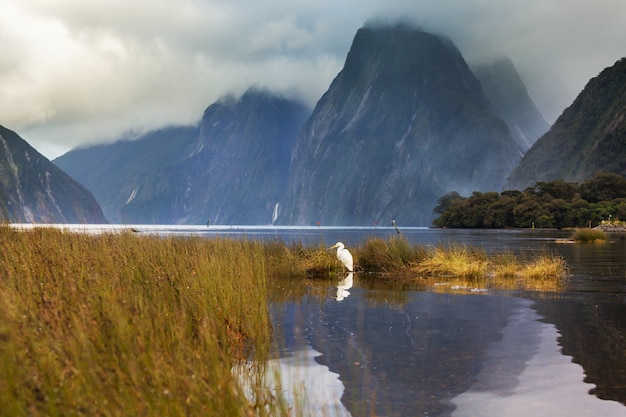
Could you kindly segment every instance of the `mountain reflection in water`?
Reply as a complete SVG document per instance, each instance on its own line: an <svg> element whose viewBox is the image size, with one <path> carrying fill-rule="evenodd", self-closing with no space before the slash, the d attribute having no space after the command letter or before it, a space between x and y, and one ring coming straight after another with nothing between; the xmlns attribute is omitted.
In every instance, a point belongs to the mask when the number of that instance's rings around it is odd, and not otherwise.
<svg viewBox="0 0 626 417"><path fill-rule="evenodd" d="M554 325L544 323L535 308L535 302L505 293L471 294L450 294L420 291L404 291L404 300L394 301L394 291L361 288L357 275L350 296L337 303L334 288L329 286L327 296L305 295L296 300L274 303L271 309L283 352L297 351L306 345L322 354L314 359L338 375L345 388L341 401L353 416L383 415L388 416L424 415L432 416L511 415L600 415L607 416L626 415L626 407L614 401L603 401L587 393L595 386L585 382L583 368L561 353L557 340L559 334Z"/></svg>
<svg viewBox="0 0 626 417"><path fill-rule="evenodd" d="M528 308L521 309L513 314L509 323L503 331L503 339L493 344L490 348L482 370L477 377L477 381L470 390L454 398L452 402L457 408L453 413L453 417L476 416L507 416L511 417L533 415L534 417L563 415L574 416L622 416L626 414L626 408L617 402L600 400L588 393L595 385L583 382L585 376L582 367L572 362L571 357L563 355L557 341L559 334L554 325L538 322L539 316ZM538 342L535 353L521 368L515 354L519 348L527 344L524 336L530 336L534 342ZM515 377L515 381L511 381L511 377Z"/></svg>

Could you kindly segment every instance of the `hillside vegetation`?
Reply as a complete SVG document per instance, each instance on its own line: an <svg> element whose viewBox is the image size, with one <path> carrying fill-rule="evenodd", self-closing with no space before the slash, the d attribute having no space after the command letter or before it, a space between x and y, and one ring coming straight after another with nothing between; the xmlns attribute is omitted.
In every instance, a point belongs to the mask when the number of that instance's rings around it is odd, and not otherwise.
<svg viewBox="0 0 626 417"><path fill-rule="evenodd" d="M452 192L440 198L439 203L434 211L440 215L434 222L436 227L459 228L526 228L531 227L554 228L583 227L599 224L603 221L613 221L626 220L626 178L616 174L600 173L580 184L561 180L546 182L539 182L523 191L488 192L484 193L475 191L470 197L462 197L456 192Z"/></svg>
<svg viewBox="0 0 626 417"><path fill-rule="evenodd" d="M524 156L521 162L511 174L506 189L524 189L539 181L552 181L559 179L566 181L581 182L592 177L597 172L609 172L625 176L626 170L626 58L622 58L612 66L604 70L596 77L591 79L572 104L561 115L547 133L542 136Z"/></svg>

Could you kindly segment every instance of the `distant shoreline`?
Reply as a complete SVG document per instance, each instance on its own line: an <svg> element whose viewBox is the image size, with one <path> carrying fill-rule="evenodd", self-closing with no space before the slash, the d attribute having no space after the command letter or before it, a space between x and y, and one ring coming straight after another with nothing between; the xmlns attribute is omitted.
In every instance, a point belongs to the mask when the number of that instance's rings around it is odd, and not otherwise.
<svg viewBox="0 0 626 417"><path fill-rule="evenodd" d="M601 225L594 227L594 229L599 230L601 230L605 232L609 232L626 233L626 225L605 224L601 224Z"/></svg>

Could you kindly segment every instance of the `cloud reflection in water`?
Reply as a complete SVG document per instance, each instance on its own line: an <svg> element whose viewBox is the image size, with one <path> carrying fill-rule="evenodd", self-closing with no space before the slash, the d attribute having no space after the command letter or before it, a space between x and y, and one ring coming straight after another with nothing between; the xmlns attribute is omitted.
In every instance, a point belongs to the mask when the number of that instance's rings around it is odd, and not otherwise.
<svg viewBox="0 0 626 417"><path fill-rule="evenodd" d="M524 308L515 313L503 333L503 340L494 343L482 371L477 377L477 381L470 390L453 398L452 403L457 407L452 417L477 416L491 416L526 417L530 412L534 417L564 415L612 417L625 415L625 407L617 402L601 400L588 393L595 385L583 382L585 375L582 367L572 362L572 357L563 355L557 341L559 334L554 325L538 321L541 317L529 308ZM518 377L513 384L504 382L503 375L511 375L511 371L518 366L510 359L517 354L506 354L509 349L515 350L523 336L531 327L535 327L534 332L539 338L536 350L530 359L524 363L523 369L515 369Z"/></svg>

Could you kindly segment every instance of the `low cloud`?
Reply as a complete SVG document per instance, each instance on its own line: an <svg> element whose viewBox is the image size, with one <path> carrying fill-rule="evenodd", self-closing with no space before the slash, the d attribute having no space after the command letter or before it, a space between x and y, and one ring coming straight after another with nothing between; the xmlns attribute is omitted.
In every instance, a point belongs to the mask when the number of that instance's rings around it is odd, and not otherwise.
<svg viewBox="0 0 626 417"><path fill-rule="evenodd" d="M475 63L505 55L514 61L544 117L552 123L590 79L625 54L622 43L626 33L626 4L621 0L573 1L564 6L560 0L517 2L489 0L444 0L440 1L376 0L365 5L355 0L302 2L279 0L269 2L201 0L138 0L130 3L120 0L97 0L79 3L67 0L5 0L0 6L0 44L4 45L0 65L0 123L14 130L51 159L80 144L112 140L129 131L141 131L171 124L196 123L206 107L226 93L240 94L252 84L303 98L312 107L341 69L356 30L371 19L410 20L429 31L446 35L457 45L468 61Z"/></svg>

